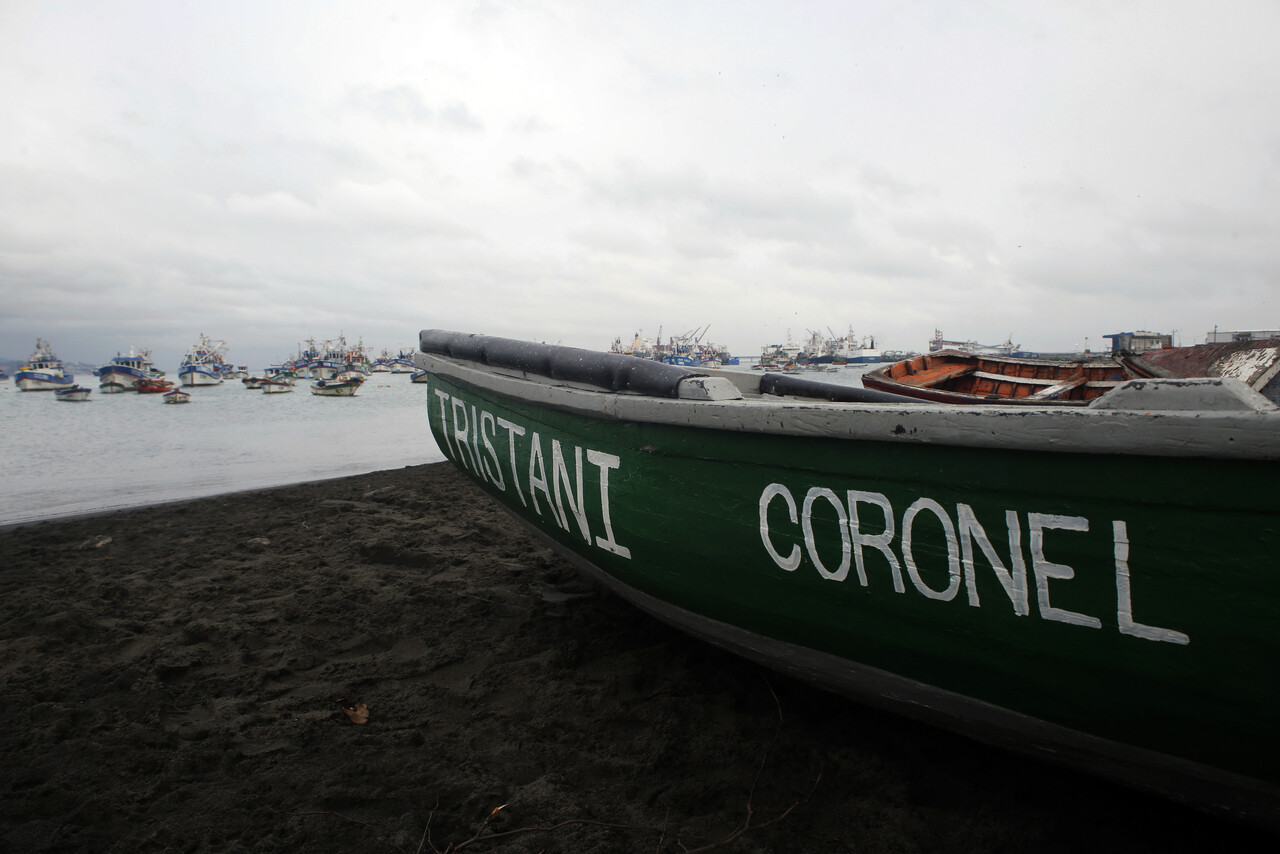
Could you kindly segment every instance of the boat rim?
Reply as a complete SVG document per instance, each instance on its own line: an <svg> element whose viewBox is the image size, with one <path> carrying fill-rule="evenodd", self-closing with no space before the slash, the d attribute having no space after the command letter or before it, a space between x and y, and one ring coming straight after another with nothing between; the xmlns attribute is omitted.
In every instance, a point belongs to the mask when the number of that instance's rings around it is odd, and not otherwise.
<svg viewBox="0 0 1280 854"><path fill-rule="evenodd" d="M1133 379L1090 406L1076 407L937 404L869 390L784 375L741 371L699 371L623 355L441 330L422 331L416 368L514 399L597 418L770 435L1052 452L1236 459L1280 459L1280 409L1240 381L1229 379ZM1221 408L1161 408L1186 396ZM825 397L853 392L870 393L881 397L840 400Z"/></svg>

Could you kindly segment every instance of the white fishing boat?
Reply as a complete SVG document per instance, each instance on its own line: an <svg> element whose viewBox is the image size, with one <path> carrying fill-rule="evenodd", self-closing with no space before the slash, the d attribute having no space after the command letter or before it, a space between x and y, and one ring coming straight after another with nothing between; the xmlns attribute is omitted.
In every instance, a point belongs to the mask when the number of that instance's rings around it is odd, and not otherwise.
<svg viewBox="0 0 1280 854"><path fill-rule="evenodd" d="M758 364L762 369L769 370L784 369L789 366L796 364L800 357L803 348L793 342L790 330L788 330L785 344L772 344L762 347L761 353Z"/></svg>
<svg viewBox="0 0 1280 854"><path fill-rule="evenodd" d="M190 393L178 389L174 389L163 394L163 402L166 404L184 404L189 402L190 398Z"/></svg>
<svg viewBox="0 0 1280 854"><path fill-rule="evenodd" d="M875 335L856 336L851 325L846 334L838 336L829 328L830 337L824 338L814 333L813 340L819 341L816 351L808 354L808 360L813 363L824 364L873 364L883 361L883 352L876 346Z"/></svg>
<svg viewBox="0 0 1280 854"><path fill-rule="evenodd" d="M46 339L37 339L36 348L26 362L14 375L14 382L21 391L38 391L64 389L75 385L74 376L66 371L64 364L54 353Z"/></svg>
<svg viewBox="0 0 1280 854"><path fill-rule="evenodd" d="M318 377L312 377L310 371L310 365L320 354L314 339L307 339L305 348L299 343L297 355L283 363L282 367L293 372L297 377L305 379L310 378L318 379Z"/></svg>
<svg viewBox="0 0 1280 854"><path fill-rule="evenodd" d="M624 343L621 337L616 337L610 347L609 352L614 354L627 355L645 359L656 359L655 346L652 340L644 336L642 330L634 334L632 341L628 343Z"/></svg>
<svg viewBox="0 0 1280 854"><path fill-rule="evenodd" d="M161 377L164 372L156 369L150 358L150 351L145 349L138 351L131 347L128 353L118 353L109 363L97 369L93 374L99 378L99 391L106 394L134 391L139 381Z"/></svg>
<svg viewBox="0 0 1280 854"><path fill-rule="evenodd" d="M224 380L226 374L232 370L225 361L225 354L228 348L225 341L214 341L202 333L199 340L185 355L178 371L179 381L182 386L207 386L221 384Z"/></svg>
<svg viewBox="0 0 1280 854"><path fill-rule="evenodd" d="M308 363L309 374L311 378L320 381L332 379L345 363L346 342L344 337L340 335L337 341L325 341L322 350L317 351Z"/></svg>
<svg viewBox="0 0 1280 854"><path fill-rule="evenodd" d="M309 363L309 374L312 379L321 380L333 380L343 373L357 373L363 378L370 374L370 364L362 342L353 346L348 344L344 335L340 333L338 339L326 341L322 349Z"/></svg>
<svg viewBox="0 0 1280 854"><path fill-rule="evenodd" d="M295 369L291 360L286 360L279 364L269 366L264 371L263 376L268 379L288 379L291 383L301 376L305 377L305 375L300 375Z"/></svg>
<svg viewBox="0 0 1280 854"><path fill-rule="evenodd" d="M411 374L416 371L413 364L414 350L406 348L401 348L397 354L388 362L391 373L398 374L407 373Z"/></svg>
<svg viewBox="0 0 1280 854"><path fill-rule="evenodd" d="M1032 355L1022 349L1021 345L1013 343L1011 337L1001 344L990 345L971 340L953 340L945 339L941 330L935 329L934 335L929 344L928 351L932 353L947 350L957 350L976 355L987 356L996 356L1010 358Z"/></svg>
<svg viewBox="0 0 1280 854"><path fill-rule="evenodd" d="M337 381L360 380L362 381L368 378L369 374L350 364L348 364L337 372L332 379Z"/></svg>

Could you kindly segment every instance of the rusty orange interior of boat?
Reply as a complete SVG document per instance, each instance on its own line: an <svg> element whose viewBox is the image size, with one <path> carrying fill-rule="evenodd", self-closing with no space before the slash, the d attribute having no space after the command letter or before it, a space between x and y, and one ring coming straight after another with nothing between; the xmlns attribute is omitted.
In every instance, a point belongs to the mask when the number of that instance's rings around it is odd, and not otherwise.
<svg viewBox="0 0 1280 854"><path fill-rule="evenodd" d="M890 379L911 387L939 389L980 398L1066 400L1089 401L1101 395L1118 383L1131 378L1120 365L1104 361L1071 363L1028 360L990 359L963 353L943 352L894 363L886 373Z"/></svg>

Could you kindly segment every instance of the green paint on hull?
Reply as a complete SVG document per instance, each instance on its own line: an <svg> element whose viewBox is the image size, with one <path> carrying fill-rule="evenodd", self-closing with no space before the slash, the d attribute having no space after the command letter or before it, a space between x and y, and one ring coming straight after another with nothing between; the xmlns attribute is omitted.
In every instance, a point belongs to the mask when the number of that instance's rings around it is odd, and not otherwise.
<svg viewBox="0 0 1280 854"><path fill-rule="evenodd" d="M1273 666L1280 656L1275 617L1280 595L1278 462L1063 454L761 435L619 421L536 406L437 377L429 384L430 425L441 449L494 498L617 580L665 602L770 638L832 654L1095 736L1275 783L1280 693Z"/></svg>

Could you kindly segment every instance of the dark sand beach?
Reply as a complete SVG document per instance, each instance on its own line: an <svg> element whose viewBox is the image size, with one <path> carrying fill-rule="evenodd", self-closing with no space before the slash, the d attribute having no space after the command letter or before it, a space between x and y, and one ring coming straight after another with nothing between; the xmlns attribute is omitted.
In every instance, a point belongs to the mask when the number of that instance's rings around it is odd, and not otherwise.
<svg viewBox="0 0 1280 854"><path fill-rule="evenodd" d="M670 629L582 579L444 463L0 530L0 748L4 754L0 849L9 852L567 852L1061 852L1272 851L1277 840L1166 801L993 749L803 686ZM339 706L365 706L368 722L356 725Z"/></svg>

